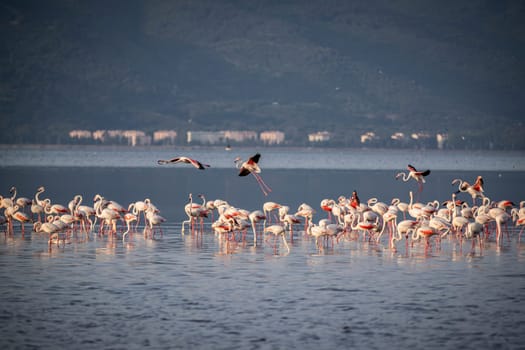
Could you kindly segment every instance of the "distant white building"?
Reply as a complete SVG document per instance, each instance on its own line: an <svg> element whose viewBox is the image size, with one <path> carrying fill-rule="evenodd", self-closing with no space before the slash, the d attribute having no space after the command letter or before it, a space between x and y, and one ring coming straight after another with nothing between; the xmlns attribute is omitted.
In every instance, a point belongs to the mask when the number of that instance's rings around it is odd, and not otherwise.
<svg viewBox="0 0 525 350"><path fill-rule="evenodd" d="M72 130L69 132L69 136L70 138L83 139L90 139L92 138L92 134L91 131L85 130Z"/></svg>
<svg viewBox="0 0 525 350"><path fill-rule="evenodd" d="M192 143L194 142L206 144L211 144L224 143L225 139L224 132L220 131L219 132L205 131L187 131L187 143Z"/></svg>
<svg viewBox="0 0 525 350"><path fill-rule="evenodd" d="M224 137L229 140L237 142L254 141L258 140L258 136L256 132L252 131L223 131L224 133Z"/></svg>
<svg viewBox="0 0 525 350"><path fill-rule="evenodd" d="M445 134L440 133L436 134L437 147L438 149L442 149L444 148L444 144L448 141L448 134Z"/></svg>
<svg viewBox="0 0 525 350"><path fill-rule="evenodd" d="M106 137L107 131L105 130L97 130L92 133L92 136L95 141L97 141L104 142Z"/></svg>
<svg viewBox="0 0 525 350"><path fill-rule="evenodd" d="M308 138L309 142L326 142L330 140L331 138L331 133L327 131L319 131L317 132L308 134Z"/></svg>
<svg viewBox="0 0 525 350"><path fill-rule="evenodd" d="M157 143L161 143L162 142L170 144L174 144L177 136L177 132L173 130L158 130L153 133L153 142Z"/></svg>
<svg viewBox="0 0 525 350"><path fill-rule="evenodd" d="M227 140L236 142L257 141L258 137L257 133L253 131L232 131L229 130L225 131L187 131L187 143L193 143L214 144L225 143Z"/></svg>
<svg viewBox="0 0 525 350"><path fill-rule="evenodd" d="M422 140L431 138L431 135L427 133L423 132L419 132L417 133L413 133L411 134L411 138L415 140Z"/></svg>
<svg viewBox="0 0 525 350"><path fill-rule="evenodd" d="M280 144L284 143L285 138L285 134L283 132L279 131L265 131L260 133L259 138L263 143L270 145L276 144Z"/></svg>
<svg viewBox="0 0 525 350"><path fill-rule="evenodd" d="M397 132L393 134L392 133L391 138L392 140L403 141L407 139L406 135L404 133L400 132Z"/></svg>
<svg viewBox="0 0 525 350"><path fill-rule="evenodd" d="M120 133L120 134L123 138L127 140L128 144L128 145L132 146L143 145L150 145L151 143L151 136L145 134L145 132L137 130L125 130Z"/></svg>
<svg viewBox="0 0 525 350"><path fill-rule="evenodd" d="M378 139L378 138L374 132L370 131L363 134L362 134L360 138L362 144L363 143L364 143L372 141Z"/></svg>

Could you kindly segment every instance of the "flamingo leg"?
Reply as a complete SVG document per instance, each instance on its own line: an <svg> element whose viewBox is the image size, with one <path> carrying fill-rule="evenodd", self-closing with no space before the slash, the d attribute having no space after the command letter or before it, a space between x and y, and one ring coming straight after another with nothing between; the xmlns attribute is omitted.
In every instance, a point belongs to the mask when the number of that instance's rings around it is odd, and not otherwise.
<svg viewBox="0 0 525 350"><path fill-rule="evenodd" d="M272 192L271 188L268 187L262 179L261 176L253 172L251 174L254 176L260 187L264 195L267 196L268 194L268 192Z"/></svg>

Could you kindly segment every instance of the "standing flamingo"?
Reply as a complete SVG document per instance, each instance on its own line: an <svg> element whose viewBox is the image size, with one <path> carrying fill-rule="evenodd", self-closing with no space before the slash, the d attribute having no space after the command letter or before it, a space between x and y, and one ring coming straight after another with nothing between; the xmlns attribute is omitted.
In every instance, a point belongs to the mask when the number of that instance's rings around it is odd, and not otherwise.
<svg viewBox="0 0 525 350"><path fill-rule="evenodd" d="M254 241L254 246L257 246L257 232L256 227L257 223L263 220L266 220L266 215L260 210L256 210L251 212L248 216L252 226Z"/></svg>
<svg viewBox="0 0 525 350"><path fill-rule="evenodd" d="M31 221L31 219L29 215L24 212L22 212L17 210L11 214L12 218L20 222L22 236L25 232L24 228L24 224ZM15 208L20 206L16 205L15 204Z"/></svg>
<svg viewBox="0 0 525 350"><path fill-rule="evenodd" d="M263 211L266 217L266 218L264 221L264 227L266 227L266 223L272 223L271 212L275 210L278 210L281 206L281 204L274 202L270 201L263 203Z"/></svg>
<svg viewBox="0 0 525 350"><path fill-rule="evenodd" d="M22 210L25 210L25 208L30 206L32 204L32 200L26 197L16 197L17 195L17 191L16 187L13 186L10 191L12 194L12 198L13 203L17 204Z"/></svg>
<svg viewBox="0 0 525 350"><path fill-rule="evenodd" d="M355 209L359 208L360 206L360 200L356 190L355 189L352 193L352 195L349 201L349 205Z"/></svg>
<svg viewBox="0 0 525 350"><path fill-rule="evenodd" d="M163 233L162 229L160 225L165 222L166 222L166 219L155 211L153 207L150 206L146 211L146 218L147 224L144 228L144 236L146 236L148 232L151 236L151 238L154 238L155 232L155 227L156 227L161 235L162 237Z"/></svg>
<svg viewBox="0 0 525 350"><path fill-rule="evenodd" d="M203 217L207 216L207 210L205 206L206 201L203 195L201 193L197 196L203 200L203 204L193 203L193 198L191 192L188 197L189 201L185 206L185 212L189 219L182 222L182 227L181 234L184 235L185 229L185 224L189 224L188 225L191 229L192 235L194 232L194 227L196 218L200 218L201 222L201 232L203 228Z"/></svg>
<svg viewBox="0 0 525 350"><path fill-rule="evenodd" d="M485 198L484 191L483 187L484 183L482 176L478 176L475 182L472 186L467 182L460 179L455 179L452 181L452 185L458 183L458 190L454 193L465 192L470 194L472 198L473 205L476 205L476 198L481 198L481 199Z"/></svg>
<svg viewBox="0 0 525 350"><path fill-rule="evenodd" d="M196 168L202 170L203 170L207 167L211 166L207 164L204 164L194 159L184 156L180 156L167 160L158 160L157 163L161 165L165 164L174 163L183 163L190 164Z"/></svg>
<svg viewBox="0 0 525 350"><path fill-rule="evenodd" d="M137 221L138 220L138 216L136 214L129 212L128 212L124 214L123 218L125 222L127 227L126 231L123 232L122 236L122 240L124 243L127 234L129 234L132 228L132 223Z"/></svg>
<svg viewBox="0 0 525 350"><path fill-rule="evenodd" d="M31 205L31 208L32 218L34 222L34 216L36 215L38 219L36 220L39 222L43 221L42 220L41 215L45 214L44 213L44 207L36 202L37 201L33 201Z"/></svg>
<svg viewBox="0 0 525 350"><path fill-rule="evenodd" d="M274 248L275 254L277 249L276 241L278 237L281 237L284 244L286 248L288 253L290 252L290 249L285 237L285 230L283 226L275 224L265 228L264 231L265 233L269 233L273 234L275 238L274 244Z"/></svg>
<svg viewBox="0 0 525 350"><path fill-rule="evenodd" d="M297 212L294 214L297 216L303 217L305 222L304 223L304 230L306 233L308 226L308 222L313 220L313 215L315 214L315 210L309 205L305 203L302 203L298 208Z"/></svg>
<svg viewBox="0 0 525 350"><path fill-rule="evenodd" d="M415 180L418 184L418 192L421 193L423 189L423 183L425 183L425 177L429 175L431 171L429 170L422 171L418 171L415 167L409 164L408 164L407 168L409 172L407 173L401 172L396 175L396 180L400 178L405 182L409 181L411 178Z"/></svg>
<svg viewBox="0 0 525 350"><path fill-rule="evenodd" d="M267 196L269 191L270 192L273 190L267 185L265 183L259 174L261 170L258 164L261 156L259 153L257 153L246 161L242 163L242 159L238 156L234 161L240 171L238 176L246 176L249 174L253 175L257 181L264 195Z"/></svg>

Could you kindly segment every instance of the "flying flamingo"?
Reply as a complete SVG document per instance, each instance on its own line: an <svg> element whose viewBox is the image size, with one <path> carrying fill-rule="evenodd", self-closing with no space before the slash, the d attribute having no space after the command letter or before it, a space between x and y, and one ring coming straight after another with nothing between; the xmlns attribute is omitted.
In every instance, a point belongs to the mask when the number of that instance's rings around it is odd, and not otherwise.
<svg viewBox="0 0 525 350"><path fill-rule="evenodd" d="M409 164L407 168L409 172L407 173L401 172L396 175L396 180L400 178L405 182L409 181L411 178L415 180L418 184L419 193L421 193L423 189L423 183L425 183L425 177L429 175L431 171L429 170L422 171L418 171L415 167Z"/></svg>
<svg viewBox="0 0 525 350"><path fill-rule="evenodd" d="M185 163L190 164L196 168L202 170L203 170L207 167L211 166L207 164L204 164L194 159L184 156L180 156L167 160L158 160L157 163L161 165L165 164L174 163Z"/></svg>
<svg viewBox="0 0 525 350"><path fill-rule="evenodd" d="M251 173L257 181L261 189L265 196L269 194L267 193L272 191L268 184L267 186L259 174L261 170L258 164L261 154L257 153L246 161L242 163L242 159L238 156L234 161L240 171L238 176L246 176Z"/></svg>

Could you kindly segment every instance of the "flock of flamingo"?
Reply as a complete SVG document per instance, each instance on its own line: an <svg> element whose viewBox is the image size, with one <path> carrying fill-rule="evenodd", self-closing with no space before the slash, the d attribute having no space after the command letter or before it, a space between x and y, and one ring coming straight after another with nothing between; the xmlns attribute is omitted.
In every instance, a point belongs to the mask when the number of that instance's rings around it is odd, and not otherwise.
<svg viewBox="0 0 525 350"><path fill-rule="evenodd" d="M510 241L509 224L519 227L518 242L525 227L525 201L521 201L518 206L508 200L493 201L484 194L482 177L478 176L473 185L461 179L455 179L450 183L458 189L451 193L450 200L441 203L437 200L425 203L418 202L411 190L408 203L394 197L388 204L375 198L362 202L355 190L350 197L340 196L336 199L323 199L319 205L322 217L314 224L315 208L303 202L294 213L285 204L268 201L259 209L251 211L236 207L221 199L207 201L204 195L198 194L202 203L195 203L191 192L184 210L188 219L182 222L180 233L184 236L188 229L193 237L201 237L205 231L204 220L211 220L211 229L229 254L241 243L246 244L248 230L253 231L252 246L268 244L276 253L282 246L288 255L295 236L300 234L314 239L317 249L324 250L342 241L352 240L385 245L393 251L397 251L399 242L404 242L406 250L422 241L427 252L434 244L439 250L442 239L456 240L460 245L466 240L471 240L471 252L475 252L478 246L481 254L485 242L493 236L496 244L500 245L506 235ZM5 225L5 234L14 234L14 221L19 221L23 236L26 224L32 224L32 231L49 235L49 245L65 243L73 236L88 235L93 232L114 237L119 234L124 242L130 234L139 233L139 223L143 220L142 234L147 238L154 238L156 234L163 235L161 226L166 220L150 199L136 201L125 207L98 194L94 197L92 207L83 203L83 196L77 195L65 206L40 197L46 191L43 186L37 189L33 199L18 197L16 188L12 186L9 197L0 196L0 208L4 208L4 215L0 217L0 225ZM260 153L243 162L237 157L234 162L240 170L239 176L254 175L262 191L266 196L271 190L258 174L262 171L258 165ZM430 170L420 171L408 164L408 173L400 172L394 177L406 182L413 178L418 184L420 193ZM169 160L159 160L157 164L186 163L203 170L211 166L187 157L177 157ZM472 200L472 205L457 198L460 193L469 194Z"/></svg>
<svg viewBox="0 0 525 350"><path fill-rule="evenodd" d="M122 239L126 241L126 236L131 233L136 232L142 216L144 221L143 233L145 237L153 237L157 234L163 234L159 225L167 220L159 214L159 210L149 199L141 200L131 203L126 208L114 200L109 200L98 194L93 197L93 206L83 204L83 195L75 195L67 206L57 203L52 203L50 198L40 199L46 188L42 186L37 189L33 199L25 197L17 197L17 190L15 186L10 189L11 197L0 196L0 208L4 208L4 215L0 217L0 225L6 225L5 234L13 235L14 231L14 221L20 222L21 235L25 235L25 224L32 224L32 231L49 235L49 244L65 244L75 235L82 235L87 238L91 232L94 232L98 221L98 235L108 234L112 237L118 233L117 225L121 221L127 229L121 233Z"/></svg>

